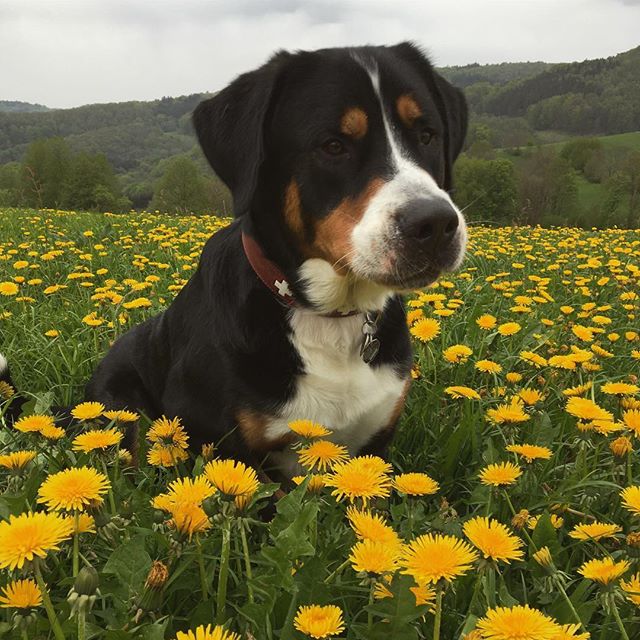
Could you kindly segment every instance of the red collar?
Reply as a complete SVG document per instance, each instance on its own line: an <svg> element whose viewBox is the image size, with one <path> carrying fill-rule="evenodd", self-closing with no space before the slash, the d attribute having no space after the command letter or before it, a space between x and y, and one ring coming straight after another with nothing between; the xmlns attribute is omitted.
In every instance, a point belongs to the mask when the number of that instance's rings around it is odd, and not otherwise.
<svg viewBox="0 0 640 640"><path fill-rule="evenodd" d="M242 242L245 254L251 266L258 277L262 282L274 295L279 302L287 306L293 307L297 306L296 299L282 270L273 262L266 257L259 244L250 236L242 232ZM345 312L334 311L330 313L320 314L326 317L338 318L343 317L348 317L362 313L356 309L351 311Z"/></svg>

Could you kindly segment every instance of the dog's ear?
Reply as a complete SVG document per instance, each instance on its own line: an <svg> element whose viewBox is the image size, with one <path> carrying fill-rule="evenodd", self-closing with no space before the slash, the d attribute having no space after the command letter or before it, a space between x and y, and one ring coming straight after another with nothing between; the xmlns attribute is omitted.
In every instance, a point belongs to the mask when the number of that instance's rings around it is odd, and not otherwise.
<svg viewBox="0 0 640 640"><path fill-rule="evenodd" d="M193 123L201 148L214 171L229 188L233 196L235 216L240 215L247 211L257 184L258 174L264 156L263 128L266 114L269 107L278 75L288 54L281 52L272 57L266 64L254 71L240 75L228 86L213 97L200 103L193 112Z"/></svg>
<svg viewBox="0 0 640 640"><path fill-rule="evenodd" d="M392 47L392 50L403 59L411 63L427 84L434 98L445 129L444 147L445 151L445 174L444 187L449 192L452 188L452 182L453 164L462 150L467 132L468 120L468 109L466 100L462 91L452 85L434 70L428 58L417 45L410 42L404 42Z"/></svg>

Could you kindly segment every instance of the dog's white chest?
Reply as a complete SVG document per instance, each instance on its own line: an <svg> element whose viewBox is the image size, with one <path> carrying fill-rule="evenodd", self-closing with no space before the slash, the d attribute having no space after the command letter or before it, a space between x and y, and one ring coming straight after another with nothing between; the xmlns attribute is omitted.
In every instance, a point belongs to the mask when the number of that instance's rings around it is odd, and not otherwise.
<svg viewBox="0 0 640 640"><path fill-rule="evenodd" d="M294 420L307 419L320 423L333 431L331 440L346 445L353 455L379 431L388 425L405 390L406 381L398 376L391 366L369 367L360 356L363 319L361 315L344 318L329 318L296 309L290 315L291 339L304 364L304 373L297 378L294 396L278 413L278 418L271 422L267 430L267 437L275 439L290 432L286 423ZM280 467L290 467L295 461L289 453L275 455Z"/></svg>

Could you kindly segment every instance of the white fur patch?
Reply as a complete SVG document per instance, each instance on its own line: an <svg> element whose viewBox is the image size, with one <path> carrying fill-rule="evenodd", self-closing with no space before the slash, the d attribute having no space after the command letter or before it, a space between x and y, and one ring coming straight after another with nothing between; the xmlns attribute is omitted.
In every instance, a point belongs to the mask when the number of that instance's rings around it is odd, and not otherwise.
<svg viewBox="0 0 640 640"><path fill-rule="evenodd" d="M346 446L353 455L371 440L374 435L388 425L398 401L404 392L406 380L400 378L390 365L372 367L364 363L360 356L363 317L359 315L346 318L326 318L304 309L296 309L291 312L289 320L292 331L291 341L304 363L305 372L296 379L294 396L279 412L278 418L269 424L266 433L268 439L276 439L290 432L287 423L294 420L308 419L319 423L334 431L330 439ZM271 453L270 458L286 476L291 476L300 473L295 453L291 451Z"/></svg>
<svg viewBox="0 0 640 640"><path fill-rule="evenodd" d="M4 355L0 352L0 375L4 373L8 368L8 364L6 359Z"/></svg>

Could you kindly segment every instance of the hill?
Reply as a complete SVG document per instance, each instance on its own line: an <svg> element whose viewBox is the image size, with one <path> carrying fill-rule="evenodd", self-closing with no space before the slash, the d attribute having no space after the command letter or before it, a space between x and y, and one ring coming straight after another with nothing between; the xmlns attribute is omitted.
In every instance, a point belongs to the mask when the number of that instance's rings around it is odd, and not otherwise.
<svg viewBox="0 0 640 640"><path fill-rule="evenodd" d="M37 112L50 111L49 107L42 105L19 101L0 100L0 112L7 112L11 113L22 112Z"/></svg>

